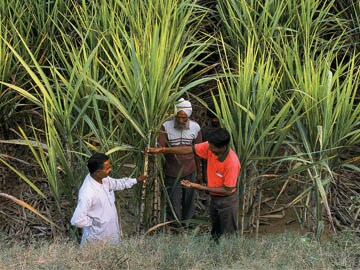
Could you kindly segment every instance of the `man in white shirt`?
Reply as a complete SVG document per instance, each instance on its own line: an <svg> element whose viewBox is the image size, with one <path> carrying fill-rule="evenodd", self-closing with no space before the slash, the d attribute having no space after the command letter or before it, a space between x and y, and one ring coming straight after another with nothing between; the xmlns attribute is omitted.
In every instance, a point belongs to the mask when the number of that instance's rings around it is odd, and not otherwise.
<svg viewBox="0 0 360 270"><path fill-rule="evenodd" d="M117 244L120 240L120 228L118 220L118 216L115 204L115 190L123 190L131 187L139 182L142 182L148 177L143 175L133 178L125 178L115 179L108 176L111 173L112 169L109 157L102 153L95 153L88 161L87 165L89 172L84 181L79 191L78 202L77 206L71 220L72 225L83 229L83 233L81 241L82 247L85 243L99 241L108 242L112 244Z"/></svg>

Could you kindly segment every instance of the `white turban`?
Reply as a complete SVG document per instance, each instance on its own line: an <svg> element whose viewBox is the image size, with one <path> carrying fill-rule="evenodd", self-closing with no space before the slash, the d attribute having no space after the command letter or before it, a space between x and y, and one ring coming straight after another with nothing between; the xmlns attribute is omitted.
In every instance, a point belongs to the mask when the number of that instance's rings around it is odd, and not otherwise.
<svg viewBox="0 0 360 270"><path fill-rule="evenodd" d="M184 111L188 117L190 117L192 113L192 107L191 103L183 98L181 98L176 105L177 112L182 111Z"/></svg>

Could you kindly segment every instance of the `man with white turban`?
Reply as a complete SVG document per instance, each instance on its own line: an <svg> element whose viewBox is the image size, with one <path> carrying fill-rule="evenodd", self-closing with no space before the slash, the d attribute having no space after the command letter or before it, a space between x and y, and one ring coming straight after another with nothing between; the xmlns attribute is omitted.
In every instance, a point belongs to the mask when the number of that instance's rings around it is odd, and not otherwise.
<svg viewBox="0 0 360 270"><path fill-rule="evenodd" d="M167 208L166 212L168 221L185 221L190 219L193 217L195 208L195 193L193 189L185 189L181 187L180 182L183 179L187 179L192 182L196 182L196 179L201 179L200 160L192 153L183 155L175 154L166 154L165 157L164 168L165 182L171 205L167 202ZM192 106L190 102L182 98L176 103L176 113L175 117L165 122L162 127L158 139L159 147L191 146L202 141L202 137L199 124L189 118L192 113Z"/></svg>
<svg viewBox="0 0 360 270"><path fill-rule="evenodd" d="M192 106L190 102L191 101L188 101L183 98L181 98L176 105L177 112L181 111L185 112L185 114L189 117L191 116L192 112Z"/></svg>

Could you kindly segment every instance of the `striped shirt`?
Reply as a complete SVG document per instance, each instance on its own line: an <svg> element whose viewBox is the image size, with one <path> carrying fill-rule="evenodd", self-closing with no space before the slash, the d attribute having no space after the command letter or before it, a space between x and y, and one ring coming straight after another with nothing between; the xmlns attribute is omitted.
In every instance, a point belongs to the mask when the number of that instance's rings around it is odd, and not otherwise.
<svg viewBox="0 0 360 270"><path fill-rule="evenodd" d="M159 146L165 146L169 147L180 146L190 146L196 143L200 143L202 139L200 128L199 124L194 121L189 119L185 128L183 129L179 129L175 128L175 119L172 119L165 122L162 127L161 132L164 133L159 136ZM194 155L193 153L184 155L174 154L166 154L165 157L164 171L165 175L175 177L182 177L187 176L196 171L196 165Z"/></svg>

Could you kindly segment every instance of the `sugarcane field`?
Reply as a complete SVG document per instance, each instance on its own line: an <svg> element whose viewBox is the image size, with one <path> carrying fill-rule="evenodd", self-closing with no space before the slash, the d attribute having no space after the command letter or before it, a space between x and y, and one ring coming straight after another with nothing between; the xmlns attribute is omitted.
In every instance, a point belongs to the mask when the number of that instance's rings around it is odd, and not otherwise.
<svg viewBox="0 0 360 270"><path fill-rule="evenodd" d="M332 0L100 0L96 1L82 0L13 0L0 2L0 269L302 269L360 269L360 1Z"/></svg>

